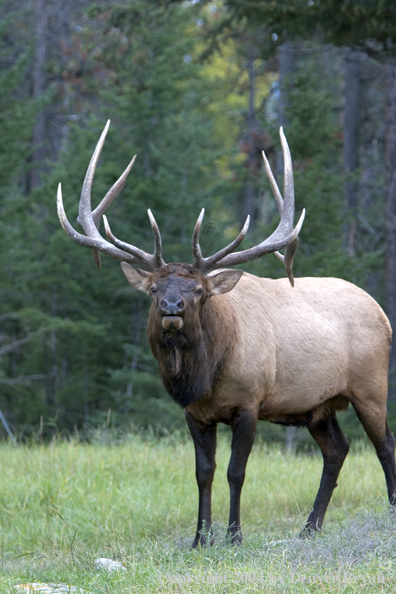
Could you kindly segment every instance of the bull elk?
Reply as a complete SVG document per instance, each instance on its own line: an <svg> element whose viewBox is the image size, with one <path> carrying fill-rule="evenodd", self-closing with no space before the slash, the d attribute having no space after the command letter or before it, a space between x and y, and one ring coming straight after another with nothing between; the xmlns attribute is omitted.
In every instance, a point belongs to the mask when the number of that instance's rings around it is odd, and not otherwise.
<svg viewBox="0 0 396 594"><path fill-rule="evenodd" d="M349 282L334 278L292 278L292 263L305 213L294 228L294 186L290 150L281 128L280 134L284 160L284 200L263 152L266 169L280 213L280 223L271 236L255 247L235 252L248 232L249 216L237 239L214 255L202 257L199 240L204 211L199 215L192 237L193 263L164 263L160 231L150 209L148 213L154 236L153 255L117 239L103 216L108 242L98 231L100 218L123 187L134 159L95 210L91 211L91 188L96 166L109 126L108 122L95 149L83 183L78 220L86 235L79 234L69 223L64 210L60 184L58 191L58 214L62 227L74 242L92 249L96 263L100 266L100 252L120 260L122 269L131 286L147 294L152 301L148 322L148 339L167 391L184 408L186 420L195 446L197 483L199 492L198 523L193 547L205 542L205 529L211 526L211 490L215 469L216 427L219 422L230 425L232 430L231 456L227 474L230 490L230 509L228 530L233 542L241 542L240 500L247 462L253 443L258 419L286 425L306 426L322 452L324 464L318 492L305 526L306 531L319 530L349 446L336 418L336 411L345 410L351 402L375 449L385 474L389 501L394 504L396 489L394 439L386 423L387 379L392 330L381 308L367 293ZM283 260L289 279L274 280L262 278L229 267L247 262L272 252ZM286 247L284 257L277 251Z"/></svg>

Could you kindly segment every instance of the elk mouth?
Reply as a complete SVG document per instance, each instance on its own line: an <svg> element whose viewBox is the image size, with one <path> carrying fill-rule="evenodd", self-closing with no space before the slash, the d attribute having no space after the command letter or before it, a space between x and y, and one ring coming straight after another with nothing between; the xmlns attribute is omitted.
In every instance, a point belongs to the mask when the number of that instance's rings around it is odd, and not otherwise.
<svg viewBox="0 0 396 594"><path fill-rule="evenodd" d="M179 330L183 327L184 323L184 321L183 317L175 315L164 315L161 320L162 326L165 330L170 330L175 331Z"/></svg>

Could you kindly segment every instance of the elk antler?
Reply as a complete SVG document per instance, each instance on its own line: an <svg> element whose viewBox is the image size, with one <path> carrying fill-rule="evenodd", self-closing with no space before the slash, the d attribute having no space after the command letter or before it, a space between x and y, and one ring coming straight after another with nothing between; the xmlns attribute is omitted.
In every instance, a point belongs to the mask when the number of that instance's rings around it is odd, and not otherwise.
<svg viewBox="0 0 396 594"><path fill-rule="evenodd" d="M268 177L277 203L281 218L277 228L266 240L251 248L236 253L232 253L240 244L246 235L250 220L248 216L242 230L236 239L229 245L210 257L203 258L199 243L199 237L204 211L202 210L195 226L192 241L192 247L194 258L194 266L198 268L203 272L207 272L216 268L238 265L258 258L266 254L275 252L278 258L284 263L288 277L292 286L294 286L292 271L293 259L297 248L298 238L305 216L305 208L295 228L293 229L295 208L294 201L294 188L292 164L290 150L281 126L280 136L284 161L284 199L283 199L263 150L263 157ZM278 250L286 248L285 255L281 255Z"/></svg>
<svg viewBox="0 0 396 594"><path fill-rule="evenodd" d="M150 254L134 246L120 241L113 236L104 213L124 187L128 175L134 163L136 155L121 176L107 193L95 210L91 212L91 189L96 167L110 124L109 119L97 144L86 173L82 189L79 205L79 215L77 220L82 227L86 235L79 234L69 222L66 216L63 204L61 188L61 183L58 187L57 202L58 216L62 226L69 237L79 244L91 248L98 269L101 265L99 251L117 259L131 263L140 265L151 270L165 265L162 256L162 245L160 232L157 224L150 210L148 212L149 217L154 236L154 253ZM100 219L102 215L104 219L106 232L112 243L105 240L98 231Z"/></svg>
<svg viewBox="0 0 396 594"><path fill-rule="evenodd" d="M134 246L121 241L114 236L104 213L124 187L128 175L134 163L136 155L132 160L124 172L108 192L93 212L91 208L91 190L95 171L110 124L110 119L106 125L97 144L86 173L80 199L78 221L86 235L79 234L69 222L66 216L62 200L61 183L58 187L57 204L58 216L62 226L69 237L79 244L91 248L97 267L100 268L100 252L120 260L139 265L150 270L154 270L165 265L162 255L162 243L159 228L150 210L148 214L154 237L154 253L150 254ZM264 153L263 157L266 169L281 217L278 227L268 238L256 246L239 252L233 253L246 236L249 227L250 217L248 216L238 237L226 247L209 257L203 258L199 242L199 237L204 214L203 208L193 231L192 246L194 261L193 265L205 273L216 268L238 265L272 252L284 263L290 283L294 285L292 271L293 259L298 245L298 236L304 220L305 212L304 209L298 223L294 229L294 189L292 165L290 151L282 128L280 128L280 136L284 160L284 199L283 199ZM99 232L99 224L102 214L107 236L111 242L106 241ZM286 248L284 257L277 251Z"/></svg>

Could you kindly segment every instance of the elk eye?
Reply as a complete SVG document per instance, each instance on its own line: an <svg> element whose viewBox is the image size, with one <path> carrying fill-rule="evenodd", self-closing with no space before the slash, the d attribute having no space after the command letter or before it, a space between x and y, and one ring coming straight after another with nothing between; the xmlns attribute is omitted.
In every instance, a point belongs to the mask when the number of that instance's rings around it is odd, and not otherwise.
<svg viewBox="0 0 396 594"><path fill-rule="evenodd" d="M201 295L203 291L202 287L198 287L200 288L196 289L195 294L197 295Z"/></svg>
<svg viewBox="0 0 396 594"><path fill-rule="evenodd" d="M151 292L154 293L158 292L157 291L157 290L153 285L151 288Z"/></svg>

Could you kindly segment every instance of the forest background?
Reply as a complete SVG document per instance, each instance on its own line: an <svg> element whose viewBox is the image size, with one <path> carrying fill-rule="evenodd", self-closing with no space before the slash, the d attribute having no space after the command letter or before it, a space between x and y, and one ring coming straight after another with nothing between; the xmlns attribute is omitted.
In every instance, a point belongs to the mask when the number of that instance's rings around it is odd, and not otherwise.
<svg viewBox="0 0 396 594"><path fill-rule="evenodd" d="M128 287L116 261L104 258L99 273L89 252L73 244L60 227L55 208L57 183L61 182L68 218L75 221L81 186L92 152L108 117L113 121L94 180L93 203L97 204L137 152L138 156L125 188L108 213L115 235L148 251L152 250L152 234L146 211L151 208L161 229L166 261L191 261L191 233L201 207L207 209L202 238L204 254L213 253L236 235L247 214L252 216L253 226L245 243L253 245L270 234L277 224L277 210L262 166L261 149L265 150L280 182L283 168L278 131L283 124L291 148L295 177L297 216L305 206L307 213L294 266L295 276L337 276L362 286L383 306L395 328L396 305L396 7L393 1L293 0L285 2L228 0L223 2L134 0L89 2L84 0L0 0L0 410L5 423L15 435L48 437L56 431L89 435L96 427L152 428L159 433L184 427L184 414L165 392L145 336L149 300ZM260 276L280 277L286 275L279 261L270 255L243 268ZM396 348L391 357L389 410L392 428L396 429ZM288 438L284 428L266 424L262 435L268 439ZM359 431L350 410L343 421L350 437Z"/></svg>

